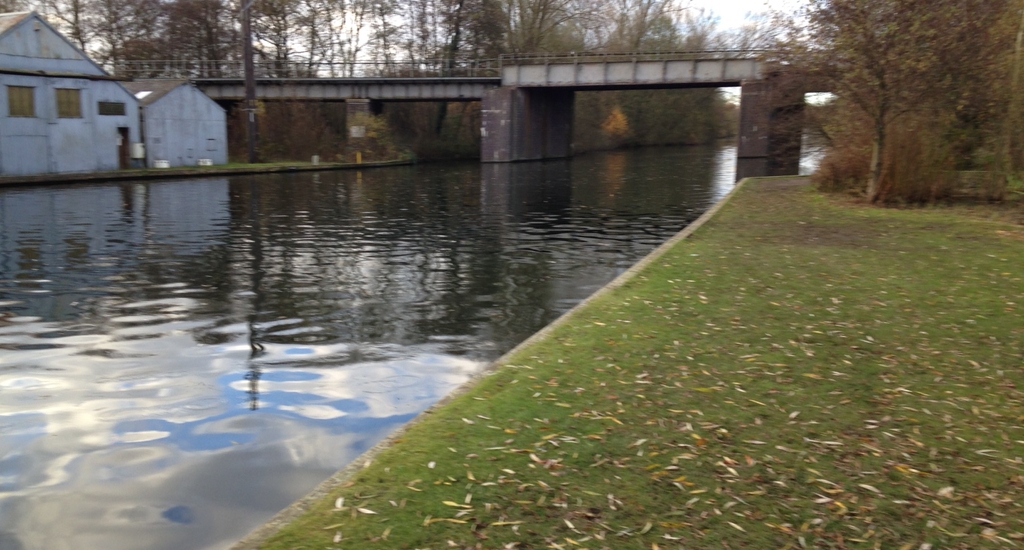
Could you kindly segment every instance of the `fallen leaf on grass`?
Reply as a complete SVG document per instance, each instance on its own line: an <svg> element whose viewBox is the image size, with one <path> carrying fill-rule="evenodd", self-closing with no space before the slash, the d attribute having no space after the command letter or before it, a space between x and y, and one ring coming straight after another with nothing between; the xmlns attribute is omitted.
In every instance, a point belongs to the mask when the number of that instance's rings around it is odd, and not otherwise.
<svg viewBox="0 0 1024 550"><path fill-rule="evenodd" d="M434 523L443 522L453 523L458 524L465 524L468 522L465 520L450 518L429 518L425 519L423 525L430 525Z"/></svg>

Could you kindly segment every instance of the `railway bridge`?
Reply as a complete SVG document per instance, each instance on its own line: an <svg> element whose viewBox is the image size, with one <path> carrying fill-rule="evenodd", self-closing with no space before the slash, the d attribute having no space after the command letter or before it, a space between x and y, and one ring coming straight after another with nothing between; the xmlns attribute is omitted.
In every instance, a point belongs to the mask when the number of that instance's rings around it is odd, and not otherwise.
<svg viewBox="0 0 1024 550"><path fill-rule="evenodd" d="M737 176L796 174L799 162L804 90L790 79L766 73L760 51L703 51L695 52L506 55L496 60L461 63L457 66L435 62L362 63L333 65L262 63L256 66L256 97L263 101L284 100L345 101L350 115L379 112L384 101L481 101L482 114L482 162L509 162L568 157L571 153L574 94L579 91L740 87L741 93ZM114 69L117 74L156 78L188 78L207 95L221 103L243 102L246 90L240 62L128 62Z"/></svg>

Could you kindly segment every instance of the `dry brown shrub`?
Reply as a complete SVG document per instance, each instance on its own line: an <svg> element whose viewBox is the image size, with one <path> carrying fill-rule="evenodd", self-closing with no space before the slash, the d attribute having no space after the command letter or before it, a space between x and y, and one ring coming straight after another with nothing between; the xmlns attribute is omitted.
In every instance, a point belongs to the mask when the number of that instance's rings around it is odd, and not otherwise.
<svg viewBox="0 0 1024 550"><path fill-rule="evenodd" d="M258 144L257 155L260 162L287 161L309 161L312 155L319 155L324 161L333 161L341 154L344 143L345 127L345 104L340 102L260 102L257 112ZM229 155L234 162L243 162L246 158L246 113L237 106L231 110L228 122L229 144Z"/></svg>
<svg viewBox="0 0 1024 550"><path fill-rule="evenodd" d="M864 192L869 175L870 151L862 147L845 146L834 147L828 151L822 159L817 169L811 177L814 184L820 189L827 192L849 192L859 194Z"/></svg>
<svg viewBox="0 0 1024 550"><path fill-rule="evenodd" d="M956 188L954 159L949 150L948 143L942 137L933 117L914 117L907 115L900 123L892 125L883 156L882 175L878 200L884 202L925 203L950 198Z"/></svg>
<svg viewBox="0 0 1024 550"><path fill-rule="evenodd" d="M972 172L972 177L965 178L965 172L958 172L956 148L958 143L949 136L954 122L935 112L919 111L906 114L890 127L883 153L882 176L877 201L892 203L926 203L966 196L988 200L1002 200L1006 195L1006 179L994 171L984 170ZM822 131L832 143L812 177L819 189L829 192L847 192L860 195L865 193L869 178L872 133L868 121L856 110L838 104L817 114L822 120Z"/></svg>
<svg viewBox="0 0 1024 550"><path fill-rule="evenodd" d="M811 180L823 191L864 194L869 176L871 145L870 121L857 109L838 100L829 104L811 107L806 110L807 124L824 139L827 145L825 154Z"/></svg>

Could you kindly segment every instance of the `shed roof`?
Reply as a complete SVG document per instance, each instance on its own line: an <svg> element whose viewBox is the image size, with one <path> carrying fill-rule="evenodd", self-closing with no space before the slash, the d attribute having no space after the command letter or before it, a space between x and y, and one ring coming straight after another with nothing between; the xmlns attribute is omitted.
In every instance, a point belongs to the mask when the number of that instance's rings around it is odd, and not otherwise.
<svg viewBox="0 0 1024 550"><path fill-rule="evenodd" d="M10 29L32 14L32 12L16 12L12 13L6 13L0 14L0 35L2 35Z"/></svg>
<svg viewBox="0 0 1024 550"><path fill-rule="evenodd" d="M177 88L188 83L186 80L173 80L152 79L148 80L136 80L123 83L126 88L136 96L142 106L147 106L155 102Z"/></svg>
<svg viewBox="0 0 1024 550"><path fill-rule="evenodd" d="M8 48L3 48L0 57L7 57L5 70L28 71L35 75L84 77L92 79L96 77L110 77L106 70L92 59L74 43L54 27L35 11L0 13L0 45L15 37L17 28L28 24L29 19L36 21L34 29L51 35L65 46L62 48L52 49L57 44L51 43L49 52L31 51L27 53L16 48L13 52ZM11 60L20 60L28 62L10 64ZM68 62L74 63L69 67ZM22 40L23 44L29 41Z"/></svg>

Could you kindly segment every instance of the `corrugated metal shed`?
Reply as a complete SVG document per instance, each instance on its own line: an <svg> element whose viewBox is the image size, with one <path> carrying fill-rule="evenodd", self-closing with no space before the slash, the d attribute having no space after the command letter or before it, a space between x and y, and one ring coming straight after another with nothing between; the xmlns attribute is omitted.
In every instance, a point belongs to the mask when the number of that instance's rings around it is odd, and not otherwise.
<svg viewBox="0 0 1024 550"><path fill-rule="evenodd" d="M189 83L185 80L171 80L153 79L151 80L137 80L124 83L125 87L134 94L142 106L147 106L157 101L178 87Z"/></svg>
<svg viewBox="0 0 1024 550"><path fill-rule="evenodd" d="M139 141L138 102L131 93L35 12L0 14L0 175L26 175L57 172L84 172L110 170L131 166L129 144Z"/></svg>
<svg viewBox="0 0 1024 550"><path fill-rule="evenodd" d="M157 160L167 161L170 166L195 166L200 159L208 159L214 164L225 164L227 160L227 124L225 110L189 82L182 80L138 80L125 83L126 87L135 94L141 105L142 133L147 152L147 166L154 167Z"/></svg>

